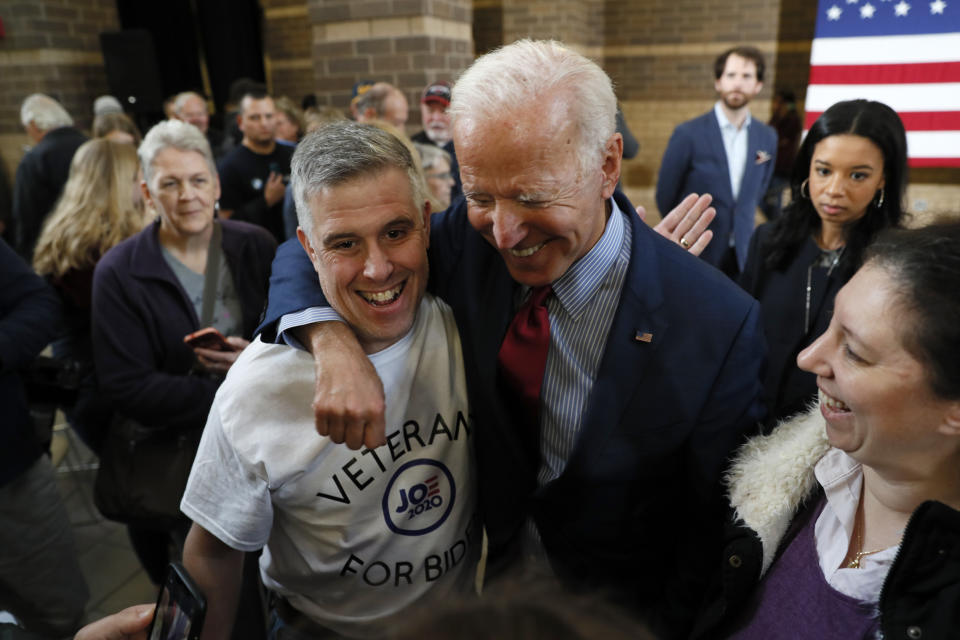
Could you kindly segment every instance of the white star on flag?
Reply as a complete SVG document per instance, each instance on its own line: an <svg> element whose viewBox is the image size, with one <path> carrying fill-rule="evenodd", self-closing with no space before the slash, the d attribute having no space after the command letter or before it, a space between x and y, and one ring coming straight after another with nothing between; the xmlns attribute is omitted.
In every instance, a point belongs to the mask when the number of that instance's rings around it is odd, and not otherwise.
<svg viewBox="0 0 960 640"><path fill-rule="evenodd" d="M861 17L865 19L873 17L876 11L875 7L871 4L868 3L860 8L860 13Z"/></svg>
<svg viewBox="0 0 960 640"><path fill-rule="evenodd" d="M936 0L930 3L930 8L931 14L943 14L946 4L943 0Z"/></svg>
<svg viewBox="0 0 960 640"><path fill-rule="evenodd" d="M900 0L902 1L895 6L895 16L907 16L910 9L910 5L905 2L906 1Z"/></svg>
<svg viewBox="0 0 960 640"><path fill-rule="evenodd" d="M828 9L827 14L828 20L835 21L839 19L842 13L842 9L835 5Z"/></svg>
<svg viewBox="0 0 960 640"><path fill-rule="evenodd" d="M855 4L859 1L857 0L846 0L846 3L849 4Z"/></svg>

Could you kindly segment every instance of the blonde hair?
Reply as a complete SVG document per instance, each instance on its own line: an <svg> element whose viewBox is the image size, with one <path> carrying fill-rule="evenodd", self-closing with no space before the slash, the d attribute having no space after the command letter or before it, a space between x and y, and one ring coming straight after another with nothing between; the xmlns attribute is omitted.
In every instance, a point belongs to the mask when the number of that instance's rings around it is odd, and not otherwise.
<svg viewBox="0 0 960 640"><path fill-rule="evenodd" d="M88 141L79 147L72 160L68 179L57 205L45 222L35 250L33 264L39 274L60 277L72 269L91 268L106 251L128 237L143 229L145 221L144 209L134 203L135 180L138 169L137 155L133 146L100 138Z"/></svg>
<svg viewBox="0 0 960 640"><path fill-rule="evenodd" d="M102 138L114 131L120 131L131 135L134 139L134 147L138 146L142 141L142 135L134 122L124 113L111 112L102 114L96 116L93 123L93 136L97 138Z"/></svg>

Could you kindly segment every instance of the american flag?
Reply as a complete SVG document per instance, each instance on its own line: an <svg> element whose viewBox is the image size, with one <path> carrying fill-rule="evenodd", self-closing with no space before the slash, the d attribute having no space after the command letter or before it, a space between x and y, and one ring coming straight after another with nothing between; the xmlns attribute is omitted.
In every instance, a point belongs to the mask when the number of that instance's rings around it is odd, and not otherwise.
<svg viewBox="0 0 960 640"><path fill-rule="evenodd" d="M811 57L811 73L806 98L806 130L831 104L848 99L867 98L885 103L898 112L907 130L909 163L915 167L960 167L960 0L820 0Z"/></svg>

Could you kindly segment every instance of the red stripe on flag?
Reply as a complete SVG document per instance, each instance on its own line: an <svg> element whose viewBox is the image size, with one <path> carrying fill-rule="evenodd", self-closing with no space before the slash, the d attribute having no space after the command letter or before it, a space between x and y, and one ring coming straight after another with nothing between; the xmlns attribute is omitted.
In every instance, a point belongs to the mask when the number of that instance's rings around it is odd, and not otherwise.
<svg viewBox="0 0 960 640"><path fill-rule="evenodd" d="M870 84L940 83L953 83L960 82L960 62L950 62L902 64L824 65L811 67L810 84L826 84L830 85L845 84L855 85Z"/></svg>
<svg viewBox="0 0 960 640"><path fill-rule="evenodd" d="M949 111L947 112L902 112L898 114L903 122L906 131L943 131L960 130L960 111ZM815 121L823 112L806 112L804 128L808 131Z"/></svg>
<svg viewBox="0 0 960 640"><path fill-rule="evenodd" d="M909 158L908 161L910 167L960 167L960 157L955 157L951 158Z"/></svg>

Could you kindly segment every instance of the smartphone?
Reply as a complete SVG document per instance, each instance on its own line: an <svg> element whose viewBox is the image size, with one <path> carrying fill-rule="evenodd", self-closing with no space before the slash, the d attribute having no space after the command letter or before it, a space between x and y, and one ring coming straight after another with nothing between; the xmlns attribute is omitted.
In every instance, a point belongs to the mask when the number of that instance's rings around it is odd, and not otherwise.
<svg viewBox="0 0 960 640"><path fill-rule="evenodd" d="M283 174L280 164L275 161L269 163L269 172L274 173L281 175L283 183L285 185L289 183L289 174Z"/></svg>
<svg viewBox="0 0 960 640"><path fill-rule="evenodd" d="M155 614L147 635L148 640L199 640L206 611L206 602L204 596L181 564L173 561L169 566L165 579L158 596Z"/></svg>
<svg viewBox="0 0 960 640"><path fill-rule="evenodd" d="M201 348L222 351L235 351L236 349L226 341L225 337L214 327L206 327L190 334L184 337L184 342L192 348Z"/></svg>

